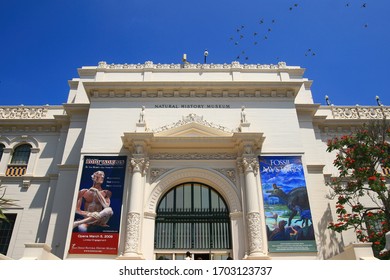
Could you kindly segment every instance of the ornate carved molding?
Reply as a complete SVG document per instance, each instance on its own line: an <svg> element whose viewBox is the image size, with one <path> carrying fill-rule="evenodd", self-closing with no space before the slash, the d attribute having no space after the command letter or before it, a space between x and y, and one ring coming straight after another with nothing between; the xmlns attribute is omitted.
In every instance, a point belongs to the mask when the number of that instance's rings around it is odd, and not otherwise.
<svg viewBox="0 0 390 280"><path fill-rule="evenodd" d="M209 122L203 119L203 116L199 116L193 113L192 113L187 116L183 116L182 119L175 123L168 125L152 130L155 133L163 131L182 126L186 124L195 122L196 123L203 125L207 127L213 128L226 132L232 132L232 130L226 127L212 123Z"/></svg>
<svg viewBox="0 0 390 280"><path fill-rule="evenodd" d="M244 157L237 160L237 165L241 173L242 172L252 172L256 175L257 175L259 170L259 166L258 159L255 157Z"/></svg>
<svg viewBox="0 0 390 280"><path fill-rule="evenodd" d="M236 174L235 169L230 169L227 168L223 169L214 169L224 175L228 178L234 183L236 183Z"/></svg>
<svg viewBox="0 0 390 280"><path fill-rule="evenodd" d="M272 90L255 88L240 90L235 89L223 90L219 87L208 90L200 89L189 86L190 87L182 87L178 90L171 89L159 90L152 89L146 90L134 88L130 90L119 89L121 88L111 90L103 89L94 90L90 93L92 98L157 98L155 97L164 98L225 98L281 98L292 98L294 95L294 90L290 88L281 88L276 91ZM209 104L203 105L207 108L218 108L222 109L226 108L230 108L228 104L217 104L210 101ZM184 107L171 105L171 108L196 108L197 104L190 104L189 107Z"/></svg>
<svg viewBox="0 0 390 280"><path fill-rule="evenodd" d="M157 154L152 154L148 157L152 160L235 160L237 156L235 155L237 154L225 153L211 153L213 154L205 153L187 153L183 154L161 153L155 153Z"/></svg>
<svg viewBox="0 0 390 280"><path fill-rule="evenodd" d="M140 213L128 213L127 216L126 238L125 251L125 253L130 253L132 252L137 253L138 249L139 241L140 218Z"/></svg>
<svg viewBox="0 0 390 280"><path fill-rule="evenodd" d="M133 69L140 70L144 69L148 70L153 69L215 69L219 70L223 69L227 70L232 69L296 69L300 67L288 67L285 62L280 62L276 65L272 64L241 64L237 61L234 61L230 64L225 63L223 64L200 64L202 63L194 64L189 63L181 64L155 64L151 61L147 61L143 64L137 63L139 64L113 64L108 64L104 60L98 63L97 69Z"/></svg>
<svg viewBox="0 0 390 280"><path fill-rule="evenodd" d="M150 183L152 183L159 177L170 170L171 169L157 168L153 168L152 170L151 168L150 175Z"/></svg>
<svg viewBox="0 0 390 280"><path fill-rule="evenodd" d="M262 251L262 244L261 223L261 218L260 213L257 212L247 213L247 218L249 247L250 253L258 252Z"/></svg>
<svg viewBox="0 0 390 280"><path fill-rule="evenodd" d="M50 132L55 132L59 131L59 128L55 126L51 125L30 125L32 124L24 125L16 125L18 126L12 125L6 125L1 124L0 128L0 132L27 132L25 133L32 132L45 132L52 133Z"/></svg>
<svg viewBox="0 0 390 280"><path fill-rule="evenodd" d="M20 106L16 107L4 107L0 108L0 119L40 119L46 117L47 111L48 111L46 107L29 107Z"/></svg>
<svg viewBox="0 0 390 280"><path fill-rule="evenodd" d="M144 158L132 158L130 163L131 165L132 171L133 173L138 172L139 172L143 175L145 175L149 167L149 160L148 160Z"/></svg>
<svg viewBox="0 0 390 280"><path fill-rule="evenodd" d="M383 119L384 117L389 118L390 116L390 107L382 106L363 107L359 106L333 106L331 107L333 118L336 119Z"/></svg>

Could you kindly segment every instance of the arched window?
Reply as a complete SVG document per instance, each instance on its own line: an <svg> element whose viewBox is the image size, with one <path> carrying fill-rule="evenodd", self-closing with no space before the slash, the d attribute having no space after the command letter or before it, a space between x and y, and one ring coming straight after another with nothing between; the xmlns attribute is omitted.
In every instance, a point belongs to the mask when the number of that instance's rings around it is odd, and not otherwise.
<svg viewBox="0 0 390 280"><path fill-rule="evenodd" d="M0 143L0 162L1 160L5 146L5 145Z"/></svg>
<svg viewBox="0 0 390 280"><path fill-rule="evenodd" d="M225 202L221 196L209 186L198 183L186 183L177 186L170 190L160 201L157 210L155 236L155 249L230 249L231 247L229 211Z"/></svg>
<svg viewBox="0 0 390 280"><path fill-rule="evenodd" d="M14 150L10 164L9 164L6 172L6 176L22 176L26 173L28 161L29 161L32 146L28 144L22 144L14 149Z"/></svg>
<svg viewBox="0 0 390 280"><path fill-rule="evenodd" d="M23 165L27 165L30 156L31 150L31 145L27 144L23 144L15 148L11 161L11 164Z"/></svg>

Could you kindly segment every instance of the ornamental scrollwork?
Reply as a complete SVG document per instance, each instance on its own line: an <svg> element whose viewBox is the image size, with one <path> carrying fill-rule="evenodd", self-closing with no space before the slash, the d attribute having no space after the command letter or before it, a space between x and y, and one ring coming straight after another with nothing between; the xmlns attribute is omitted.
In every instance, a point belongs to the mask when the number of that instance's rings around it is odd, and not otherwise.
<svg viewBox="0 0 390 280"><path fill-rule="evenodd" d="M153 160L232 160L236 159L236 155L232 153L211 153L213 154L205 153L183 153L179 154L167 153L155 153L157 154L152 154L148 157Z"/></svg>
<svg viewBox="0 0 390 280"><path fill-rule="evenodd" d="M22 106L18 107L6 107L0 108L0 119L40 119L46 117L47 112L47 108L43 107L27 107Z"/></svg>
<svg viewBox="0 0 390 280"><path fill-rule="evenodd" d="M367 107L359 106L332 106L331 111L332 109L332 114L334 119L381 119L390 117L390 108L383 106L371 106Z"/></svg>
<svg viewBox="0 0 390 280"><path fill-rule="evenodd" d="M170 170L171 169L157 168L153 168L152 170L151 168L150 175L150 183L152 183L159 177Z"/></svg>
<svg viewBox="0 0 390 280"><path fill-rule="evenodd" d="M226 132L231 132L231 130L226 127L209 122L203 119L203 116L199 116L193 113L190 114L182 117L182 119L172 124L168 125L152 130L154 133L163 131L182 126L189 123L197 123L208 127L217 129Z"/></svg>
<svg viewBox="0 0 390 280"><path fill-rule="evenodd" d="M205 64L199 63L195 64L191 63L181 64L163 64L159 63L155 64L151 61L147 61L143 64L137 63L139 64L113 64L115 63L109 64L104 61L98 63L97 69L102 69L184 69L245 69L276 69L297 68L295 67L288 67L285 62L280 62L276 65L272 64L242 64L238 61L234 61L230 64L225 63L223 64Z"/></svg>
<svg viewBox="0 0 390 280"><path fill-rule="evenodd" d="M140 219L140 214L138 213L128 213L127 218L127 222L126 235L127 235L125 247L125 252L127 253L132 252L136 252L138 251L139 239Z"/></svg>
<svg viewBox="0 0 390 280"><path fill-rule="evenodd" d="M263 251L262 250L262 244L261 223L261 218L260 213L257 212L247 213L248 234L249 242L249 247L250 253Z"/></svg>
<svg viewBox="0 0 390 280"><path fill-rule="evenodd" d="M234 183L236 182L236 173L234 169L214 169L224 175L231 181Z"/></svg>

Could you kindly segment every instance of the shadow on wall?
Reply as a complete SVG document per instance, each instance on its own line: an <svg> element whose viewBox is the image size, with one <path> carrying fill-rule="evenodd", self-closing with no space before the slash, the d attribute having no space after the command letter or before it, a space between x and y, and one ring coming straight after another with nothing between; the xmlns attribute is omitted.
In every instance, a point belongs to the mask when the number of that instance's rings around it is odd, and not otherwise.
<svg viewBox="0 0 390 280"><path fill-rule="evenodd" d="M327 228L329 223L334 220L332 216L332 213L329 202L327 208L323 215L318 224L318 228L319 230L317 235L316 233L316 240L319 245L318 247L322 250L318 253L322 259L328 259L334 257L342 252L344 247L344 243L341 235L341 239L337 236L335 232Z"/></svg>

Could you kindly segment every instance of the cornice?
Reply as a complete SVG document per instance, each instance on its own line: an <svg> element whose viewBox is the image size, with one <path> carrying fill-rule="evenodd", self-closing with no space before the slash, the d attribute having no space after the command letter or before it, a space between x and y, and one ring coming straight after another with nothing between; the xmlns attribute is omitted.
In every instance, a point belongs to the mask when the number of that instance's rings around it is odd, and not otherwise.
<svg viewBox="0 0 390 280"><path fill-rule="evenodd" d="M90 104L88 103L64 103L63 105L64 109L69 116L71 116L77 114L87 114L89 110L90 106Z"/></svg>
<svg viewBox="0 0 390 280"><path fill-rule="evenodd" d="M180 81L160 82L156 81L150 82L109 82L106 81L102 82L84 82L83 84L90 99L134 99L155 98L168 99L184 99L215 98L221 99L224 98L240 98L245 99L256 98L289 99L293 100L301 88L302 82L291 81L283 82L279 81L271 82L253 82L235 81L225 82L227 81L205 82L201 81L191 82Z"/></svg>
<svg viewBox="0 0 390 280"><path fill-rule="evenodd" d="M35 123L37 122L31 123L20 123L16 121L12 122L14 123L7 123L1 122L0 128L0 132L21 133L32 133L36 132L42 135L45 133L52 133L57 132L59 131L59 127L56 122L52 121L52 123Z"/></svg>
<svg viewBox="0 0 390 280"><path fill-rule="evenodd" d="M318 104L295 104L295 105L297 112L310 113L313 117L317 111L320 107L322 105Z"/></svg>

